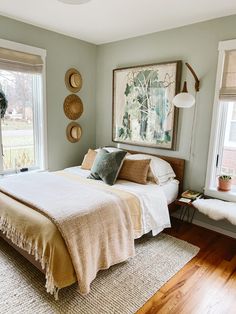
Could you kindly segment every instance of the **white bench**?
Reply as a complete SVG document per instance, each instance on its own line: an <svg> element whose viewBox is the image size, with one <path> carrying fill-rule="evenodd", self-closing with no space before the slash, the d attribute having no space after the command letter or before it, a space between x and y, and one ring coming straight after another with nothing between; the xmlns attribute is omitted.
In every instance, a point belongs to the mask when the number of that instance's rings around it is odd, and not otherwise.
<svg viewBox="0 0 236 314"><path fill-rule="evenodd" d="M211 219L216 220L226 219L234 225L236 225L236 203L232 202L228 202L215 199L200 199L193 202L194 207L196 207L199 211L200 212L210 217Z"/></svg>

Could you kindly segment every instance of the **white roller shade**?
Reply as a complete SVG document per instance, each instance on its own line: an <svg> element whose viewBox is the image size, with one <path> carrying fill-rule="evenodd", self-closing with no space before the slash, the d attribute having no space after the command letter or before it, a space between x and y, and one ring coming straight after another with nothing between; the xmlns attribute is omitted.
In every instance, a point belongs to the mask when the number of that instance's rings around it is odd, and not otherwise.
<svg viewBox="0 0 236 314"><path fill-rule="evenodd" d="M236 50L232 50L230 51L226 51L225 54L224 68L223 73L222 84L220 92L220 98L224 100L235 100L236 98Z"/></svg>
<svg viewBox="0 0 236 314"><path fill-rule="evenodd" d="M0 48L0 69L13 71L22 72L37 73L41 73L43 69L43 61L41 57L41 56L12 50L4 48Z"/></svg>

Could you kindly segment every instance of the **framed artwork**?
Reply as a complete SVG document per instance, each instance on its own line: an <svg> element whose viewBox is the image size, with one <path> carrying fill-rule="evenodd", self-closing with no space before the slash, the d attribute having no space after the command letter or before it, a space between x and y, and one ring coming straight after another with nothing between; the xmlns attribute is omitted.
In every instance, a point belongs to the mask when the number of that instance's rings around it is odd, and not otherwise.
<svg viewBox="0 0 236 314"><path fill-rule="evenodd" d="M113 123L112 140L116 142L134 145L145 146L167 149L175 149L177 130L177 123L178 109L173 106L172 101L174 97L180 90L182 62L180 61L171 62L123 68L113 69Z"/></svg>

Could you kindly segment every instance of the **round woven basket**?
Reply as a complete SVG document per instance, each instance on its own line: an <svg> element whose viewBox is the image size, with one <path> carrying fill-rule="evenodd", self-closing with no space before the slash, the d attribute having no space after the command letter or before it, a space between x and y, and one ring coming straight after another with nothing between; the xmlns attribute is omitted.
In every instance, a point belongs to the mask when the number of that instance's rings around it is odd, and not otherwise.
<svg viewBox="0 0 236 314"><path fill-rule="evenodd" d="M79 91L82 87L83 81L82 82L82 77L79 71L74 68L71 68L66 72L65 77L65 84L68 90L75 93Z"/></svg>
<svg viewBox="0 0 236 314"><path fill-rule="evenodd" d="M75 143L79 141L82 135L82 130L81 126L77 123L76 122L72 122L70 123L69 123L66 130L66 134L67 138L71 143Z"/></svg>
<svg viewBox="0 0 236 314"><path fill-rule="evenodd" d="M79 96L72 94L70 95L69 95L65 98L63 108L64 106L64 112L67 117L71 120L76 120L82 115L83 111L83 105L82 101Z"/></svg>

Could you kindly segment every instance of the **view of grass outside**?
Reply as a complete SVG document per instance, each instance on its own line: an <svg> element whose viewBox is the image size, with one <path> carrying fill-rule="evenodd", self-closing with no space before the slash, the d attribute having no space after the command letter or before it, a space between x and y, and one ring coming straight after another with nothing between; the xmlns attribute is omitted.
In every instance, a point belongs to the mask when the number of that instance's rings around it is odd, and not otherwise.
<svg viewBox="0 0 236 314"><path fill-rule="evenodd" d="M7 97L8 103L8 107L4 119L1 120L3 155L3 170L18 170L24 167L29 167L34 166L35 162L34 143L33 116L33 97L32 86L33 74L19 72L0 70L0 81L1 87Z"/></svg>
<svg viewBox="0 0 236 314"><path fill-rule="evenodd" d="M12 170L12 169L16 170L25 167L34 166L34 151L33 130L32 123L28 123L24 121L20 120L16 121L8 120L2 120L2 130L3 152L4 156L3 157L3 162L4 170Z"/></svg>

